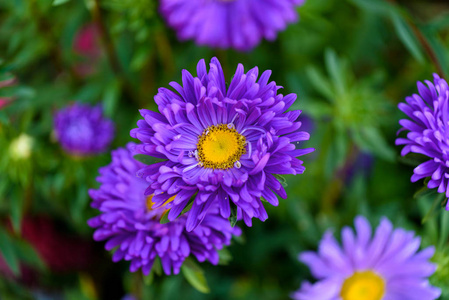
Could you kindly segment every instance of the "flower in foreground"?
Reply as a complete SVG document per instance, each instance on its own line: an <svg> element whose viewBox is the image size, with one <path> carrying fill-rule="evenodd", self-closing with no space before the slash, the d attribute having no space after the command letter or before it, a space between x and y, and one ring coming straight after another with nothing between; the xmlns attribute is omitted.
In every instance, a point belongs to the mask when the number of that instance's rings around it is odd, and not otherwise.
<svg viewBox="0 0 449 300"><path fill-rule="evenodd" d="M393 229L391 222L387 218L382 219L373 236L371 226L364 217L358 216L355 220L356 235L350 228L346 227L342 230L342 247L336 241L331 232L327 232L320 243L318 252L305 251L299 255L299 260L309 266L312 274L318 281L313 284L305 281L299 290L292 295L293 299L310 300L340 300L431 300L440 297L440 290L430 285L427 278L435 272L436 266L429 262L435 251L434 247L428 247L418 252L421 241L419 237L415 237L414 232L408 231L401 228Z"/></svg>
<svg viewBox="0 0 449 300"><path fill-rule="evenodd" d="M425 80L427 86L420 82L417 83L419 95L415 94L406 98L406 103L399 103L398 108L403 111L409 118L398 121L402 127L400 131L407 131L407 138L398 138L395 145L404 145L400 155L404 156L411 152L421 154L426 156L430 159L415 168L411 181L415 182L423 178L429 177L430 179L427 184L428 188L438 188L438 193L446 193L446 197L449 197L449 88L447 82L434 73L434 83ZM449 201L445 208L449 210Z"/></svg>
<svg viewBox="0 0 449 300"><path fill-rule="evenodd" d="M220 48L232 48L242 51L248 51L258 45L263 38L271 41L275 39L279 31L284 31L288 24L298 21L296 8L303 4L306 0L211 0L207 1L201 0L162 0L160 10L167 23L177 31L178 37L182 40L194 39L197 44Z"/></svg>
<svg viewBox="0 0 449 300"><path fill-rule="evenodd" d="M76 103L59 110L54 117L54 129L56 138L64 150L72 155L79 156L86 156L101 153L107 150L114 137L114 123L110 120L103 117L101 105L92 107L87 104L82 104Z"/></svg>
<svg viewBox="0 0 449 300"><path fill-rule="evenodd" d="M160 258L164 272L168 275L178 273L184 260L191 254L201 262L207 260L216 265L220 259L217 250L230 243L232 235L239 235L241 230L237 227L232 228L227 220L218 215L218 209L213 207L203 223L190 233L185 230L185 224L187 216L183 216L172 222L161 224L160 220L165 212L165 207L152 208L151 196L147 197L144 193L147 184L145 180L135 176L136 172L144 165L134 159L131 152L135 145L129 143L126 148L122 148L112 151L112 163L100 169L100 176L96 179L102 184L98 190L90 190L89 193L93 201L91 205L102 213L88 221L89 226L96 228L94 239L98 241L107 240L105 247L108 251L116 248L113 257L114 262L124 259L131 262L129 271L134 272L141 268L144 274L148 275L156 258Z"/></svg>
<svg viewBox="0 0 449 300"><path fill-rule="evenodd" d="M276 194L286 199L287 194L275 174L302 174L305 168L297 157L311 152L315 149L296 149L299 142L309 139L309 133L300 131L301 123L298 119L301 111L286 111L296 100L296 94L283 95L277 93L281 87L274 82L269 82L271 71L265 71L258 80L258 67L249 70L245 75L243 66L239 65L233 78L227 88L222 68L218 60L213 57L208 73L204 59L199 62L197 68L197 77L193 77L188 71L184 70L182 78L183 86L172 81L171 85L178 93L161 87L155 97L160 113L144 109L140 111L144 119L137 122L138 128L131 130L131 136L143 142L135 148L138 153L164 159L162 161L145 167L137 173L149 182L146 195L155 194L152 200L157 208L175 196L169 206L168 219L173 221L190 202L191 208L187 219L186 228L190 232L204 219L213 204L218 204L222 216L228 219L231 215L231 210L237 206L238 218L242 217L247 225L251 226L253 216L263 221L269 218L261 200L277 206L278 200Z"/></svg>

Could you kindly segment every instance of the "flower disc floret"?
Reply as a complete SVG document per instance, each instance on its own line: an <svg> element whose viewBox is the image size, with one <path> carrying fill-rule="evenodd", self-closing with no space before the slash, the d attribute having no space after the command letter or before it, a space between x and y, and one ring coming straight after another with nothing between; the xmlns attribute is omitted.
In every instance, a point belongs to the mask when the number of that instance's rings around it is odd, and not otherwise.
<svg viewBox="0 0 449 300"><path fill-rule="evenodd" d="M228 124L220 124L218 125L210 126L203 131L202 135L198 137L197 153L200 166L205 168L220 169L228 169L240 164L238 161L242 155L246 153L245 145L246 143L246 138L238 133L233 127Z"/></svg>
<svg viewBox="0 0 449 300"><path fill-rule="evenodd" d="M249 227L253 216L264 221L268 216L260 198L275 206L279 203L276 194L284 198L288 197L276 174L302 174L305 168L297 157L312 152L312 148L300 148L300 142L309 140L309 133L300 130L299 110L287 111L297 98L295 94L283 95L277 92L282 88L274 82L269 82L271 71L265 71L258 79L258 69L254 68L245 73L243 66L239 65L228 87L219 60L212 58L209 72L203 59L198 64L196 78L184 69L182 78L183 86L174 82L170 83L176 92L161 87L155 98L160 113L147 110L140 111L144 119L137 122L138 128L131 130L131 136L143 142L135 148L138 153L159 158L161 162L144 167L137 174L148 181L147 195L154 194L155 208L164 205L169 198L175 196L168 216L168 220L175 220L187 205L191 205L186 225L188 231L192 230L202 222L212 204L218 204L222 217L229 218L231 214L231 206L237 206L237 217L242 218Z"/></svg>

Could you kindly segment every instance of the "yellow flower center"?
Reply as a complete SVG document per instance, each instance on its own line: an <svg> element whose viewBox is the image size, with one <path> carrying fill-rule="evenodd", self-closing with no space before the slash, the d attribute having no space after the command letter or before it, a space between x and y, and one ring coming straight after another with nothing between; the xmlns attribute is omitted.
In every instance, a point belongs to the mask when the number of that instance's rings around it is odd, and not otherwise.
<svg viewBox="0 0 449 300"><path fill-rule="evenodd" d="M381 300L385 293L385 283L382 277L375 273L371 271L365 271L361 272L355 272L351 277L347 278L344 282L341 290L340 295L343 300Z"/></svg>
<svg viewBox="0 0 449 300"><path fill-rule="evenodd" d="M235 128L230 124L221 124L217 125L211 126L204 130L201 136L199 136L199 140L197 145L199 165L205 168L222 169L226 169L234 167L240 168L241 165L239 161L240 158L246 151L245 147L246 143L246 139L243 135L239 134Z"/></svg>

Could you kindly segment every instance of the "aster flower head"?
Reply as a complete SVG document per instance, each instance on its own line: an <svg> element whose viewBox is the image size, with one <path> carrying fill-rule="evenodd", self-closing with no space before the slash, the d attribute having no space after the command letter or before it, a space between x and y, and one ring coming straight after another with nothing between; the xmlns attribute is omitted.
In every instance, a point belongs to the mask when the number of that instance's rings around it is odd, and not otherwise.
<svg viewBox="0 0 449 300"><path fill-rule="evenodd" d="M275 206L279 205L276 194L285 199L287 194L275 174L302 174L305 168L297 157L315 150L295 148L299 142L309 139L309 133L300 131L301 123L298 119L301 111L286 111L296 100L296 94L283 95L277 93L281 87L274 82L269 82L270 71L265 71L258 80L258 68L254 68L245 73L243 66L239 65L228 87L226 86L223 71L218 60L213 57L208 73L204 59L199 62L197 68L197 77L193 77L188 71L184 70L182 78L183 86L175 82L170 83L177 93L162 87L155 97L160 113L144 109L140 111L144 119L137 122L138 128L131 130L131 136L140 140L142 144L135 147L137 152L159 158L164 161L143 167L137 174L149 182L146 195L154 194L153 201L156 207L163 205L171 198L176 197L166 206L170 208L168 220L175 220L187 205L191 204L186 226L188 231L193 230L206 216L209 208L216 202L219 206L221 215L228 219L236 206L238 215L250 227L253 216L263 221L268 218L262 199Z"/></svg>
<svg viewBox="0 0 449 300"><path fill-rule="evenodd" d="M295 8L303 4L306 0L162 0L160 10L167 23L177 31L178 37L182 40L194 39L197 44L220 48L233 48L240 51L246 51L250 50L259 44L263 38L271 41L275 39L279 31L283 31L289 23L297 22L298 16Z"/></svg>
<svg viewBox="0 0 449 300"><path fill-rule="evenodd" d="M59 110L54 117L54 129L56 138L64 150L72 155L81 156L86 156L100 153L105 151L114 138L114 125L111 120L104 118L101 106L99 105L92 107L87 104L82 104L76 103Z"/></svg>
<svg viewBox="0 0 449 300"><path fill-rule="evenodd" d="M414 232L408 231L401 228L393 229L391 222L387 218L382 219L373 236L371 226L364 217L358 216L355 220L356 234L348 227L343 228L341 236L343 246L339 245L331 232L327 232L320 243L318 252L307 251L300 254L298 259L309 266L312 274L318 281L313 284L305 281L299 290L292 295L292 299L311 300L406 300L428 300L437 299L440 295L440 290L430 285L427 278L435 272L436 266L429 262L435 251L434 246L418 251L421 241L419 237L415 237Z"/></svg>
<svg viewBox="0 0 449 300"><path fill-rule="evenodd" d="M449 88L447 82L434 73L434 82L426 81L427 86L420 82L417 83L419 95L415 94L406 98L406 103L399 103L398 108L407 115L408 119L402 119L399 122L402 127L400 131L408 131L406 138L396 138L396 145L404 145L400 155L404 156L410 152L421 154L428 157L429 159L415 168L411 181L415 182L423 178L429 177L430 179L427 184L428 188L438 188L438 193L446 193L446 197L449 197ZM449 201L446 207L449 210Z"/></svg>
<svg viewBox="0 0 449 300"><path fill-rule="evenodd" d="M98 190L90 190L89 194L93 200L91 205L102 213L88 221L89 226L96 228L94 239L98 241L107 240L105 247L108 251L116 248L113 257L114 262L122 260L130 261L130 271L134 272L141 268L145 275L148 275L156 258L160 258L164 272L168 275L178 273L184 260L191 254L201 262L207 260L216 265L219 260L218 250L225 245L229 245L233 235L239 235L241 230L237 227L231 227L228 221L220 216L216 207L212 207L210 212L205 218L203 223L190 233L185 230L185 223L188 216L183 216L172 222L161 224L160 219L166 211L165 207L153 208L150 195L148 198L144 193L147 185L146 181L136 176L136 172L144 165L135 160L131 154L135 144L129 143L126 148L122 148L112 151L112 163L100 169L100 176L96 179L102 184Z"/></svg>

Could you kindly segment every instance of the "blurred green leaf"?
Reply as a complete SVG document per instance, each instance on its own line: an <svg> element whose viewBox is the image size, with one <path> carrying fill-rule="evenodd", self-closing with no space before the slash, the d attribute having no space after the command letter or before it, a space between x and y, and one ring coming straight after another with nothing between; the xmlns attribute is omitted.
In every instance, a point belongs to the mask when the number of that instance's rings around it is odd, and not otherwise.
<svg viewBox="0 0 449 300"><path fill-rule="evenodd" d="M12 240L6 231L1 228L0 229L0 251L4 258L6 263L11 270L14 274L14 275L18 276L20 271L19 268L19 260Z"/></svg>
<svg viewBox="0 0 449 300"><path fill-rule="evenodd" d="M231 213L231 214L229 218L230 224L234 228L237 222L237 207L234 202L230 201Z"/></svg>
<svg viewBox="0 0 449 300"><path fill-rule="evenodd" d="M71 0L54 0L52 4L54 6L56 6L64 4L69 2Z"/></svg>
<svg viewBox="0 0 449 300"><path fill-rule="evenodd" d="M416 60L420 62L420 63L424 63L424 57L422 52L422 48L413 31L409 24L403 18L400 13L391 12L390 16L398 36Z"/></svg>
<svg viewBox="0 0 449 300"><path fill-rule="evenodd" d="M181 268L183 274L187 281L196 289L202 293L209 293L210 289L207 283L206 276L205 278L204 272L192 259L188 258L184 261L184 262Z"/></svg>
<svg viewBox="0 0 449 300"><path fill-rule="evenodd" d="M439 248L441 248L446 244L449 242L448 238L449 236L449 212L441 208L440 232L439 241Z"/></svg>
<svg viewBox="0 0 449 300"><path fill-rule="evenodd" d="M154 164L165 160L158 158L143 154L137 154L133 156L134 159L144 164L149 165Z"/></svg>
<svg viewBox="0 0 449 300"><path fill-rule="evenodd" d="M380 130L374 127L366 127L361 129L354 132L354 139L358 145L360 147L364 150L369 151L378 156L388 161L394 162L396 156L395 152L389 144L388 144Z"/></svg>

